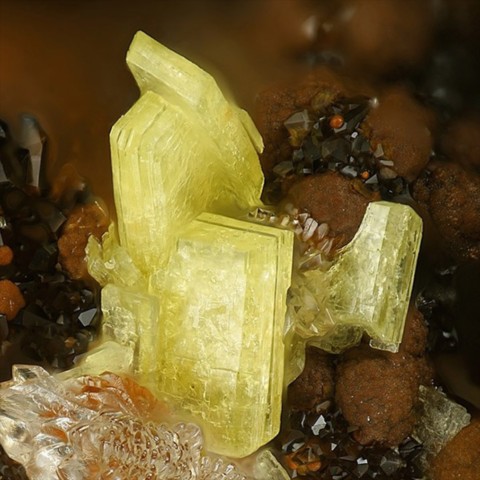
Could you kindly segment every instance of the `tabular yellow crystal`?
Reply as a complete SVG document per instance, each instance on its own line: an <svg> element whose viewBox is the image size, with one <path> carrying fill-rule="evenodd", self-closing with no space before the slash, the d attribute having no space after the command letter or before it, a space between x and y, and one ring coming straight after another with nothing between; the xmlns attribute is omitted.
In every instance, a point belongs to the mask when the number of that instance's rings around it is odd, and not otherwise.
<svg viewBox="0 0 480 480"><path fill-rule="evenodd" d="M250 454L273 438L279 430L283 381L284 346L282 341L286 304L286 293L291 277L293 233L210 214L203 214L189 226L179 238L165 277L158 351L160 368L157 388L182 409L194 415L204 427L207 447L212 451L230 456L244 456Z"/></svg>
<svg viewBox="0 0 480 480"><path fill-rule="evenodd" d="M111 135L112 168L120 241L139 268L146 274L152 274L166 264L173 242L181 227L204 211L234 215L259 205L263 179L257 152L263 148L261 137L247 114L227 101L211 76L193 64L139 31L131 44L127 57L127 63L141 89L142 96L136 103L112 128Z"/></svg>
<svg viewBox="0 0 480 480"><path fill-rule="evenodd" d="M393 351L397 351L402 338L422 233L422 220L409 206L386 202L374 202L369 205L361 225L354 239L342 250L328 271L312 270L298 276L293 286L290 302L290 313L294 318L296 332L305 338L310 338L312 343L328 351L339 352L359 342L364 331L370 335L372 347Z"/></svg>
<svg viewBox="0 0 480 480"><path fill-rule="evenodd" d="M290 477L286 471L273 454L270 450L265 450L258 454L256 459L256 463L254 468L255 480L290 480Z"/></svg>

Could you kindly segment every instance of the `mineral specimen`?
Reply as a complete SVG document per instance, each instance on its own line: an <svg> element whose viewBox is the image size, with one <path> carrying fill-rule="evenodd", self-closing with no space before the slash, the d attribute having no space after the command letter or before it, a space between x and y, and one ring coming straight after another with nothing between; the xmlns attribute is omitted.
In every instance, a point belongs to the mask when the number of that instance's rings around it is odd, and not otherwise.
<svg viewBox="0 0 480 480"><path fill-rule="evenodd" d="M414 434L424 445L427 454L434 456L465 427L470 423L471 416L465 408L447 397L442 391L432 387L428 387L420 386L420 393L421 411L420 420L415 429Z"/></svg>
<svg viewBox="0 0 480 480"><path fill-rule="evenodd" d="M372 347L393 351L397 351L402 338L422 231L422 221L410 207L382 201L370 203L360 227L352 242L342 249L331 267L326 271L315 269L300 273L293 281L291 295L289 299L289 313L293 318L297 333L322 349L332 352L339 352L358 343L364 330L370 335Z"/></svg>
<svg viewBox="0 0 480 480"><path fill-rule="evenodd" d="M287 231L231 219L211 214L203 214L191 223L178 239L176 249L165 274L158 338L159 373L156 386L160 392L167 394L173 403L202 419L208 449L230 456L246 456L265 444L278 432L280 421L284 352L283 333L286 305L286 292L291 278L293 233Z"/></svg>
<svg viewBox="0 0 480 480"><path fill-rule="evenodd" d="M30 480L52 479L73 479L80 480L121 478L126 479L142 478L160 480L245 480L245 476L238 472L234 466L221 460L202 456L202 436L199 428L192 424L180 424L169 426L161 422L164 411L162 405L157 402L150 392L127 377L121 377L111 373L105 373L100 376L83 376L60 381L39 367L15 366L13 372L13 380L0 391L0 442L9 456L24 466Z"/></svg>
<svg viewBox="0 0 480 480"><path fill-rule="evenodd" d="M145 274L150 275L165 266L176 236L182 227L204 211L226 214L236 214L259 205L263 179L257 154L263 147L261 138L247 114L234 106L226 100L212 77L195 65L156 42L142 32L138 32L130 47L127 62L142 92L140 99L114 126L111 133L112 170L120 240L136 264Z"/></svg>
<svg viewBox="0 0 480 480"><path fill-rule="evenodd" d="M286 294L291 279L293 236L292 232L247 223L219 215L237 216L259 205L263 179L257 154L262 148L262 140L247 114L228 103L210 75L140 32L134 38L127 57L127 62L143 94L129 112L116 123L111 132L112 165L119 234L117 242L113 227L100 243L91 238L87 248L89 272L102 284L103 336L135 352L134 372L158 394L165 396L178 407L201 421L209 450L232 456L247 456L273 438L279 430L284 360L283 331L286 307Z"/></svg>

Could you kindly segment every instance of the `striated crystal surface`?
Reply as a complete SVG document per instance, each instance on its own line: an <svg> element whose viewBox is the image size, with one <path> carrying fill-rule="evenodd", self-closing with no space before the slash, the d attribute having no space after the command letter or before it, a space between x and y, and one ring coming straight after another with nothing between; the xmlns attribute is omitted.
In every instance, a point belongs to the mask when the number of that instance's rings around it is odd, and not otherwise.
<svg viewBox="0 0 480 480"><path fill-rule="evenodd" d="M179 238L165 276L160 321L158 349L159 363L158 390L167 396L174 404L198 418L204 430L208 449L229 456L246 456L272 439L279 429L283 380L284 345L282 341L286 304L286 293L291 279L293 233L211 214L203 214L191 223Z"/></svg>
<svg viewBox="0 0 480 480"><path fill-rule="evenodd" d="M323 349L336 353L358 343L364 331L371 337L370 346L391 351L397 351L402 338L422 233L422 220L409 206L382 201L369 204L361 225L354 239L342 249L331 267L325 271L318 269L302 272L294 278L289 302L289 312L297 334Z"/></svg>
<svg viewBox="0 0 480 480"><path fill-rule="evenodd" d="M160 270L166 263L175 238L182 226L204 211L234 215L259 205L263 179L257 152L263 148L261 137L247 114L228 102L211 76L193 64L139 31L131 44L126 60L142 92L142 96L134 105L113 127L110 135L115 202L117 212L120 242L140 269L148 275Z"/></svg>
<svg viewBox="0 0 480 480"><path fill-rule="evenodd" d="M157 402L150 392L129 378L107 373L97 376L84 376L60 381L39 367L17 366L14 370L13 381L0 390L0 442L9 456L24 466L30 480L58 479L69 480L151 479L162 480L247 480L232 464L227 464L223 460L202 456L202 436L199 428L192 424L180 424L169 426L159 420L165 415L163 406Z"/></svg>
<svg viewBox="0 0 480 480"><path fill-rule="evenodd" d="M419 421L415 427L414 434L423 444L427 454L435 456L443 447L465 427L470 423L471 417L467 410L462 406L447 397L447 395L440 390L433 387L420 386L419 394L420 406L420 410Z"/></svg>
<svg viewBox="0 0 480 480"><path fill-rule="evenodd" d="M275 457L270 450L264 450L258 454L254 468L254 472L256 480L290 480L290 477L286 471L278 461Z"/></svg>

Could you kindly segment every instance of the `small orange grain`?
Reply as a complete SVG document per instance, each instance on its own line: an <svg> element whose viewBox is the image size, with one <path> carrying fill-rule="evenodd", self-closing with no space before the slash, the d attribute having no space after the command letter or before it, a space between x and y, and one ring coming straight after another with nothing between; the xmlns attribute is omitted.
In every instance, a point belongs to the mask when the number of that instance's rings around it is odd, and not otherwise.
<svg viewBox="0 0 480 480"><path fill-rule="evenodd" d="M364 171L359 175L365 180L368 180L366 179L370 178L370 173L368 171Z"/></svg>
<svg viewBox="0 0 480 480"><path fill-rule="evenodd" d="M334 129L338 129L342 127L344 123L344 119L342 115L337 114L335 115L334 115L330 118L329 123L330 127Z"/></svg>
<svg viewBox="0 0 480 480"><path fill-rule="evenodd" d="M0 266L4 266L8 265L12 262L13 258L13 253L12 249L8 246L7 245L3 245L1 246L0 247Z"/></svg>
<svg viewBox="0 0 480 480"><path fill-rule="evenodd" d="M0 313L5 315L8 321L14 319L20 310L26 305L25 300L18 286L9 280L0 280Z"/></svg>

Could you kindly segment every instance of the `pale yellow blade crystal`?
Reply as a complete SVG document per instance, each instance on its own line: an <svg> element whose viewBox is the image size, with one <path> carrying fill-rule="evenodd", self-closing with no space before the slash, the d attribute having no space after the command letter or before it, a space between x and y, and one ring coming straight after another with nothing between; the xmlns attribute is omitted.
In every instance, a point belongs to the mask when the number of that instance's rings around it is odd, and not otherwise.
<svg viewBox="0 0 480 480"><path fill-rule="evenodd" d="M203 211L235 216L260 204L260 196L264 180L257 153L262 148L260 136L248 116L227 101L211 76L187 60L158 43L140 31L134 38L127 57L127 62L141 89L142 96L130 110L113 127L110 135L115 202L117 212L120 241L137 265L144 273L151 275L165 265L179 229Z"/></svg>
<svg viewBox="0 0 480 480"><path fill-rule="evenodd" d="M293 285L289 311L294 319L296 332L303 338L309 338L311 343L331 352L340 352L358 343L364 331L370 335L372 347L396 352L402 339L422 233L422 220L409 206L387 202L375 202L369 204L361 225L355 237L340 253L328 271L312 270L297 276Z"/></svg>
<svg viewBox="0 0 480 480"><path fill-rule="evenodd" d="M164 286L158 350L159 360L158 391L168 397L173 404L192 415L204 427L207 449L229 456L241 457L250 454L269 441L279 432L283 375L284 346L282 341L286 306L286 293L291 279L293 236L290 232L210 214L203 214L189 226L177 241L176 250L168 266Z"/></svg>

